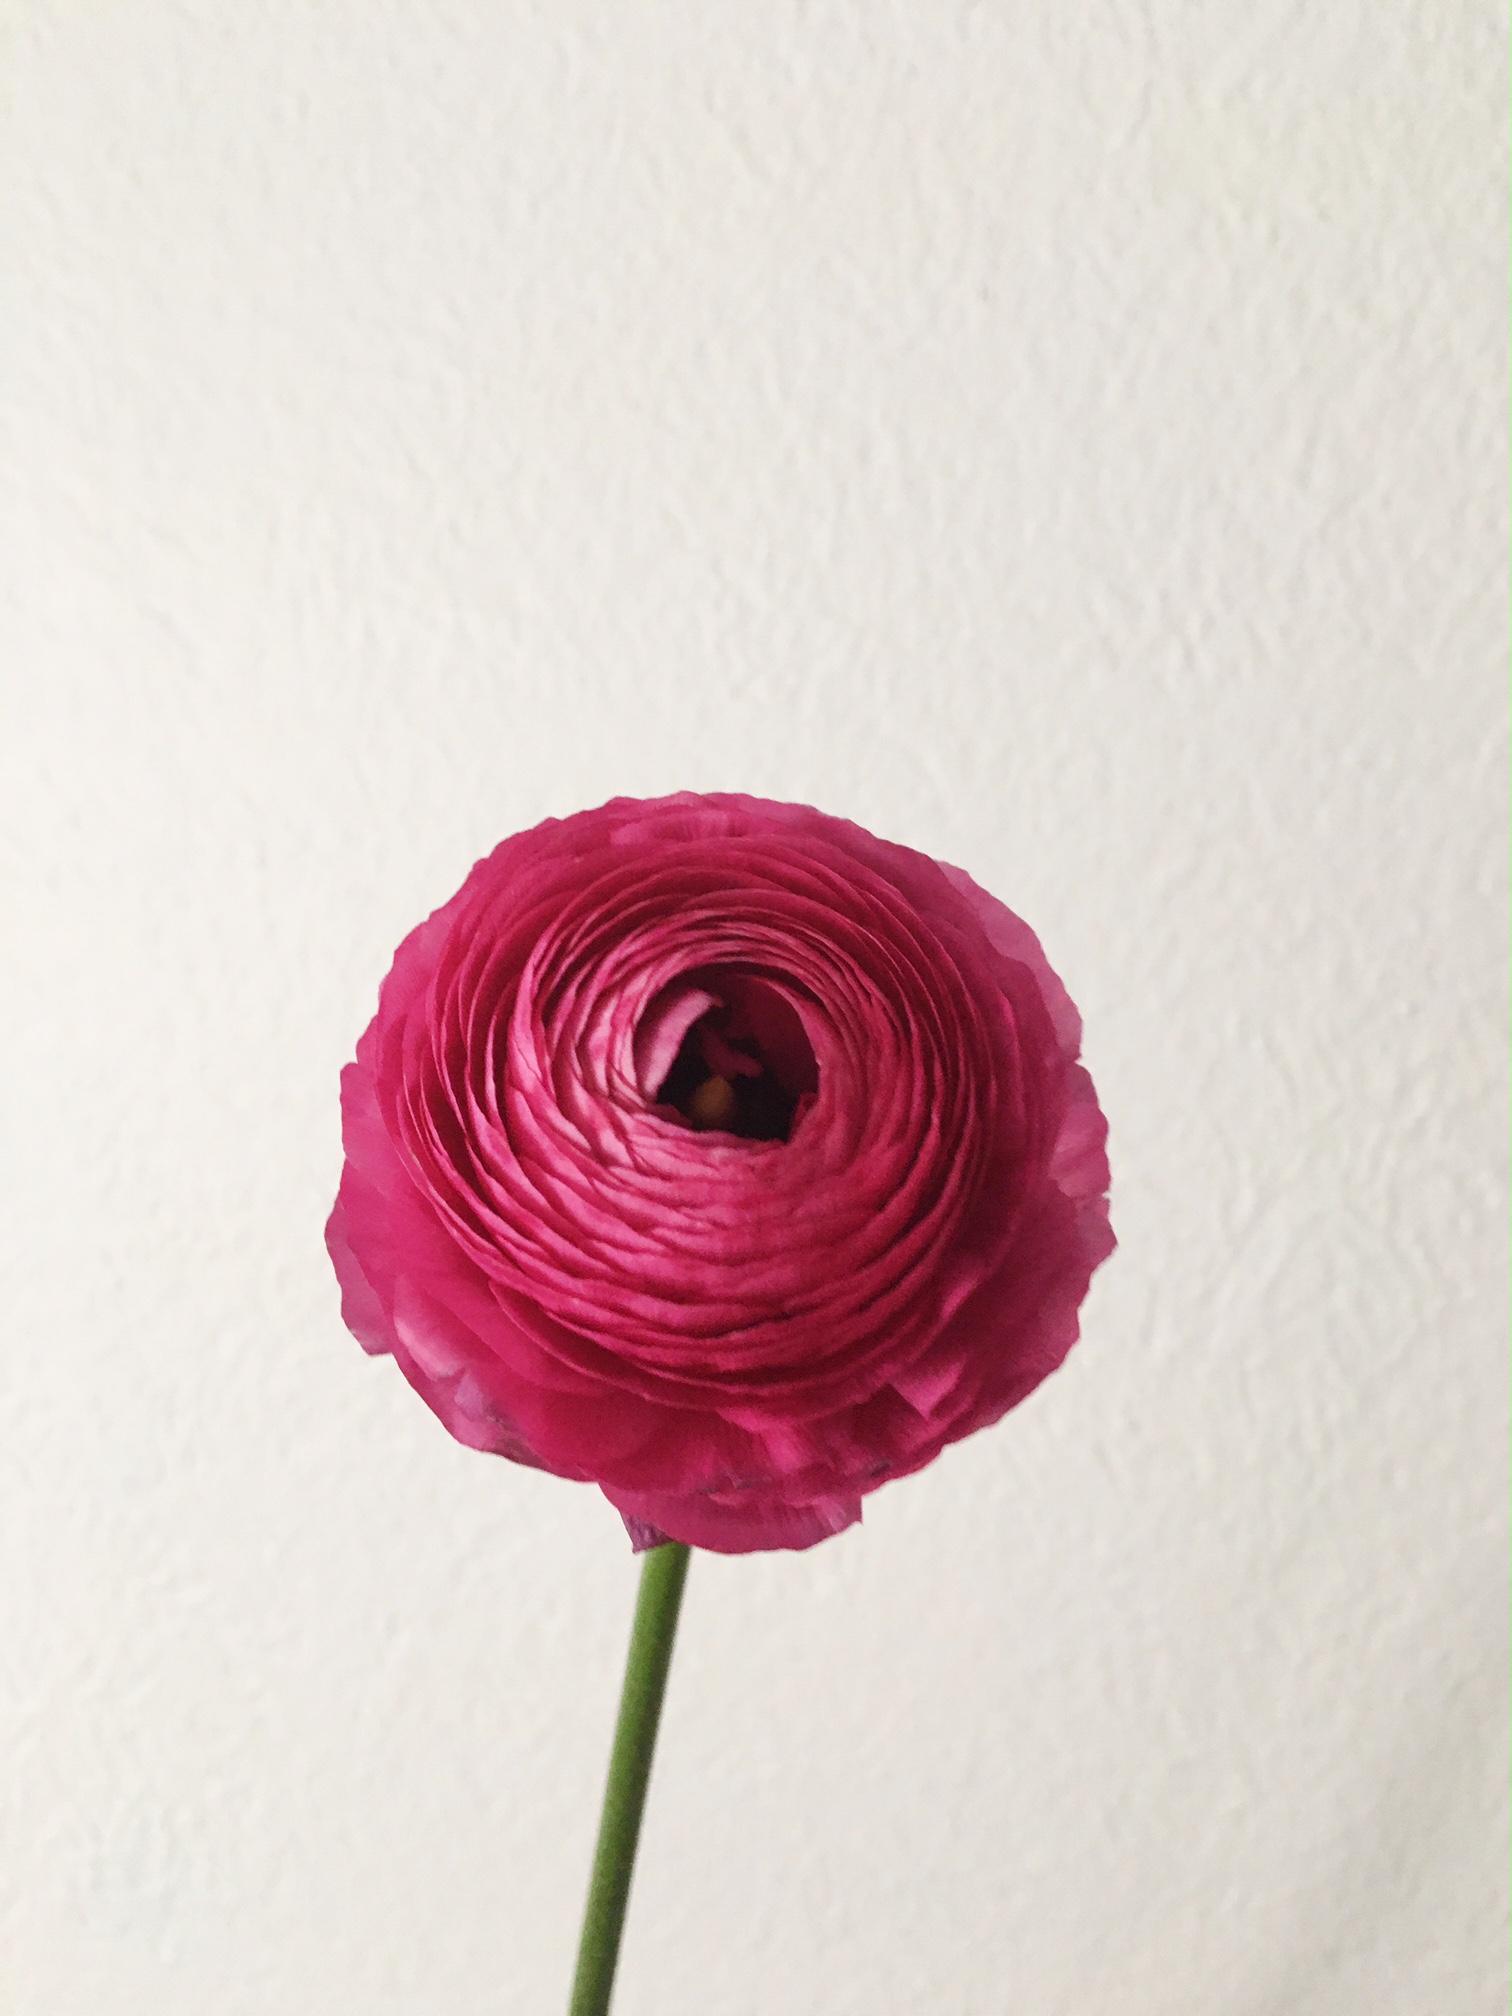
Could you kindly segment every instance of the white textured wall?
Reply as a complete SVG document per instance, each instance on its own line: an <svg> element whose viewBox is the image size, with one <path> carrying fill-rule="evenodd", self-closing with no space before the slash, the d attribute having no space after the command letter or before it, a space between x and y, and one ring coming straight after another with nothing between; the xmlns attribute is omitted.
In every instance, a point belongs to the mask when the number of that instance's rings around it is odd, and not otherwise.
<svg viewBox="0 0 1512 2016"><path fill-rule="evenodd" d="M7 0L3 23L5 1151L0 1547L0 2007L16 2016L534 2016L563 2002L635 1574L618 1522L595 1494L467 1453L342 1331L320 1232L339 1166L336 1083L397 938L503 833L614 794L720 787L809 800L964 865L1035 923L1081 1004L1112 1128L1119 1254L1094 1285L1081 1349L1019 1415L870 1502L866 1526L806 1556L694 1561L616 2016L1492 2016L1503 2007L1504 1537L1503 10L1488 0L878 5Z"/></svg>

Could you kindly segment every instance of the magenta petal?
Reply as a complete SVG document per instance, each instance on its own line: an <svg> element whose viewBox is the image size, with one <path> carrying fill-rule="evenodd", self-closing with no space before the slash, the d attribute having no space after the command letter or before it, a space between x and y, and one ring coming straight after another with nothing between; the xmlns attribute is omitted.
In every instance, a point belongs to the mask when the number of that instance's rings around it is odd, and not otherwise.
<svg viewBox="0 0 1512 2016"><path fill-rule="evenodd" d="M803 1550L833 1536L861 1520L862 1510L859 1496L825 1499L792 1504L779 1502L742 1503L739 1495L676 1498L629 1498L605 1488L605 1496L617 1507L629 1531L657 1531L666 1538L714 1552L738 1554L756 1551Z"/></svg>
<svg viewBox="0 0 1512 2016"><path fill-rule="evenodd" d="M622 1521L632 1544L632 1551L640 1553L668 1543L670 1537L653 1524L628 1514L622 1514Z"/></svg>
<svg viewBox="0 0 1512 2016"><path fill-rule="evenodd" d="M352 1253L346 1227L346 1214L343 1200L340 1194L326 1226L326 1244L341 1287L343 1320L365 1351L380 1356L393 1348L394 1334L378 1296Z"/></svg>

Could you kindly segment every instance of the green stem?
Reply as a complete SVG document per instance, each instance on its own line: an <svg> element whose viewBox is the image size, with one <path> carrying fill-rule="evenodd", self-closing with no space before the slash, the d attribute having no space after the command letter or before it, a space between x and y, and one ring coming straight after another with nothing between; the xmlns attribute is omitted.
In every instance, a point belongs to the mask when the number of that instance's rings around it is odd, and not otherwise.
<svg viewBox="0 0 1512 2016"><path fill-rule="evenodd" d="M607 2016L645 1799L690 1550L680 1543L666 1543L645 1554L576 1969L569 2016Z"/></svg>

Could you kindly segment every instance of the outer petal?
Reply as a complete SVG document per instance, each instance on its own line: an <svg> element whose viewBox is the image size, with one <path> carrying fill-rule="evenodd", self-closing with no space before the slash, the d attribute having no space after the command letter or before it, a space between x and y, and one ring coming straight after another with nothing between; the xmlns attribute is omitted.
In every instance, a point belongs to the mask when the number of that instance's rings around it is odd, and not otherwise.
<svg viewBox="0 0 1512 2016"><path fill-rule="evenodd" d="M652 1531L707 1551L735 1554L757 1551L804 1550L861 1521L860 1497L834 1497L802 1503L742 1502L739 1494L658 1497L620 1493L605 1487L604 1494L620 1512L635 1544L638 1532Z"/></svg>

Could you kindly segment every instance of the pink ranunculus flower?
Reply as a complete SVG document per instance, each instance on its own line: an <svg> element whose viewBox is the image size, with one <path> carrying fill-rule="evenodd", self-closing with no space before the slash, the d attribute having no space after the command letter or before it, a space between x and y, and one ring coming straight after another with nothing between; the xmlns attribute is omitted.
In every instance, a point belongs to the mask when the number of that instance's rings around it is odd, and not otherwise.
<svg viewBox="0 0 1512 2016"><path fill-rule="evenodd" d="M859 1519L863 1495L1005 1414L1066 1357L1093 1269L1110 1252L1104 1122L1079 1055L1080 1019L1029 928L961 872L809 808L735 796L681 796L619 801L506 839L401 946L342 1087L345 1167L327 1234L348 1325L369 1352L386 1353L463 1443L601 1487L641 1546L664 1536L723 1553L808 1546Z"/></svg>

